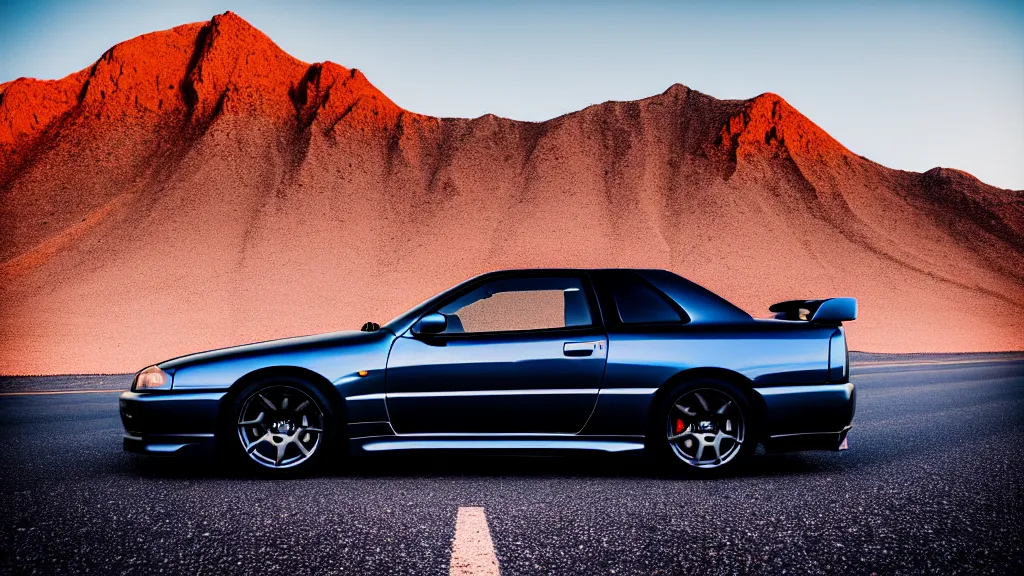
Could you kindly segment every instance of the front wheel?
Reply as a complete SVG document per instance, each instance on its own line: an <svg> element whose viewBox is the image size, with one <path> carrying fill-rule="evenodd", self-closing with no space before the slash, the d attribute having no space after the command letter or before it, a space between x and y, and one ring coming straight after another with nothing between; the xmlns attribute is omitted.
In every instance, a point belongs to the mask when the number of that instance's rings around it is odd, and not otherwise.
<svg viewBox="0 0 1024 576"><path fill-rule="evenodd" d="M676 386L666 397L660 408L658 424L652 431L660 441L662 456L676 472L697 476L711 476L724 474L736 470L756 449L752 406L743 392L731 384L711 379L701 379Z"/></svg>
<svg viewBox="0 0 1024 576"><path fill-rule="evenodd" d="M300 379L277 378L249 384L236 397L232 412L232 432L225 428L226 443L235 447L232 451L237 459L252 471L273 476L288 476L310 473L319 466L330 446L332 419L329 403L315 387Z"/></svg>

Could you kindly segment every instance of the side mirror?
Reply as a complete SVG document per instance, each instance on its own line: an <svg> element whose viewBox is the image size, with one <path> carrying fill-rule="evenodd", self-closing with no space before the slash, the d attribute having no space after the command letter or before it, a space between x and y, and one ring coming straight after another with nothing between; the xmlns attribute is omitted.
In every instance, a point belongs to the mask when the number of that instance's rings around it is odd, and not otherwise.
<svg viewBox="0 0 1024 576"><path fill-rule="evenodd" d="M428 334L437 334L443 332L447 327L447 317L439 313L432 313L423 317L413 325L412 329L413 335Z"/></svg>

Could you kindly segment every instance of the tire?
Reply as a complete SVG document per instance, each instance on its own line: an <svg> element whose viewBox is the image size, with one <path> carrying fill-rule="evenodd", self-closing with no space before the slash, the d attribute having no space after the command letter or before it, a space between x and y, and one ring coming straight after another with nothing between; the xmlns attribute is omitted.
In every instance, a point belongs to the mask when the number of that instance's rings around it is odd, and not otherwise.
<svg viewBox="0 0 1024 576"><path fill-rule="evenodd" d="M673 473L693 477L717 477L736 472L744 465L757 446L757 433L754 407L743 390L727 382L709 378L700 378L675 385L657 406L649 433L658 459Z"/></svg>
<svg viewBox="0 0 1024 576"><path fill-rule="evenodd" d="M244 387L234 397L218 435L218 443L229 460L251 474L272 477L292 477L308 475L322 469L334 450L336 431L336 421L330 402L318 388L300 377L276 376L252 382Z"/></svg>

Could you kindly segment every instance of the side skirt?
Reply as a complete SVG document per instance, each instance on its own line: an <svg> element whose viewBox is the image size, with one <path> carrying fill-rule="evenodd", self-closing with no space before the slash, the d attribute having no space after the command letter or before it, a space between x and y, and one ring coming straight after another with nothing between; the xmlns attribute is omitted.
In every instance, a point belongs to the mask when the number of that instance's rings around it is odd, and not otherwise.
<svg viewBox="0 0 1024 576"><path fill-rule="evenodd" d="M594 436L523 434L491 435L467 434L433 434L427 435L409 434L411 435L376 436L350 439L349 443L353 454L369 454L398 451L421 450L459 450L495 452L517 451L521 452L572 451L581 451L613 453L644 450L644 438L640 436Z"/></svg>

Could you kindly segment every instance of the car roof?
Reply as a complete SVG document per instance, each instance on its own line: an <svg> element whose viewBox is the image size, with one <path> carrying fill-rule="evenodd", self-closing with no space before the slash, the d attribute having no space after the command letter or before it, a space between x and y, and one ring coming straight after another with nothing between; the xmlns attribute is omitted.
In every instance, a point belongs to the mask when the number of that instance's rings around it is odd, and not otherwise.
<svg viewBox="0 0 1024 576"><path fill-rule="evenodd" d="M494 276L523 274L528 275L538 274L621 273L635 273L675 301L690 317L690 324L709 324L747 322L753 320L750 315L715 293L673 272L664 269L646 268L523 268L498 270L481 274L466 281L466 283Z"/></svg>
<svg viewBox="0 0 1024 576"><path fill-rule="evenodd" d="M491 271L472 277L449 288L424 301L396 317L381 326L396 334L402 334L427 309L448 297L452 293L487 278L520 274L527 275L542 274L621 273L633 273L637 274L675 301L690 317L689 325L700 324L726 324L752 322L752 317L734 305L707 289L672 272L662 269L628 268L524 268Z"/></svg>
<svg viewBox="0 0 1024 576"><path fill-rule="evenodd" d="M670 272L664 269L646 268L626 268L622 267L616 268L551 268L540 267L538 268L519 268L501 269L487 272L476 276L480 277L493 274L513 273L524 272L522 273L539 272L547 273L570 272L576 273L581 272L591 272L600 271L604 272L619 271L653 271Z"/></svg>

